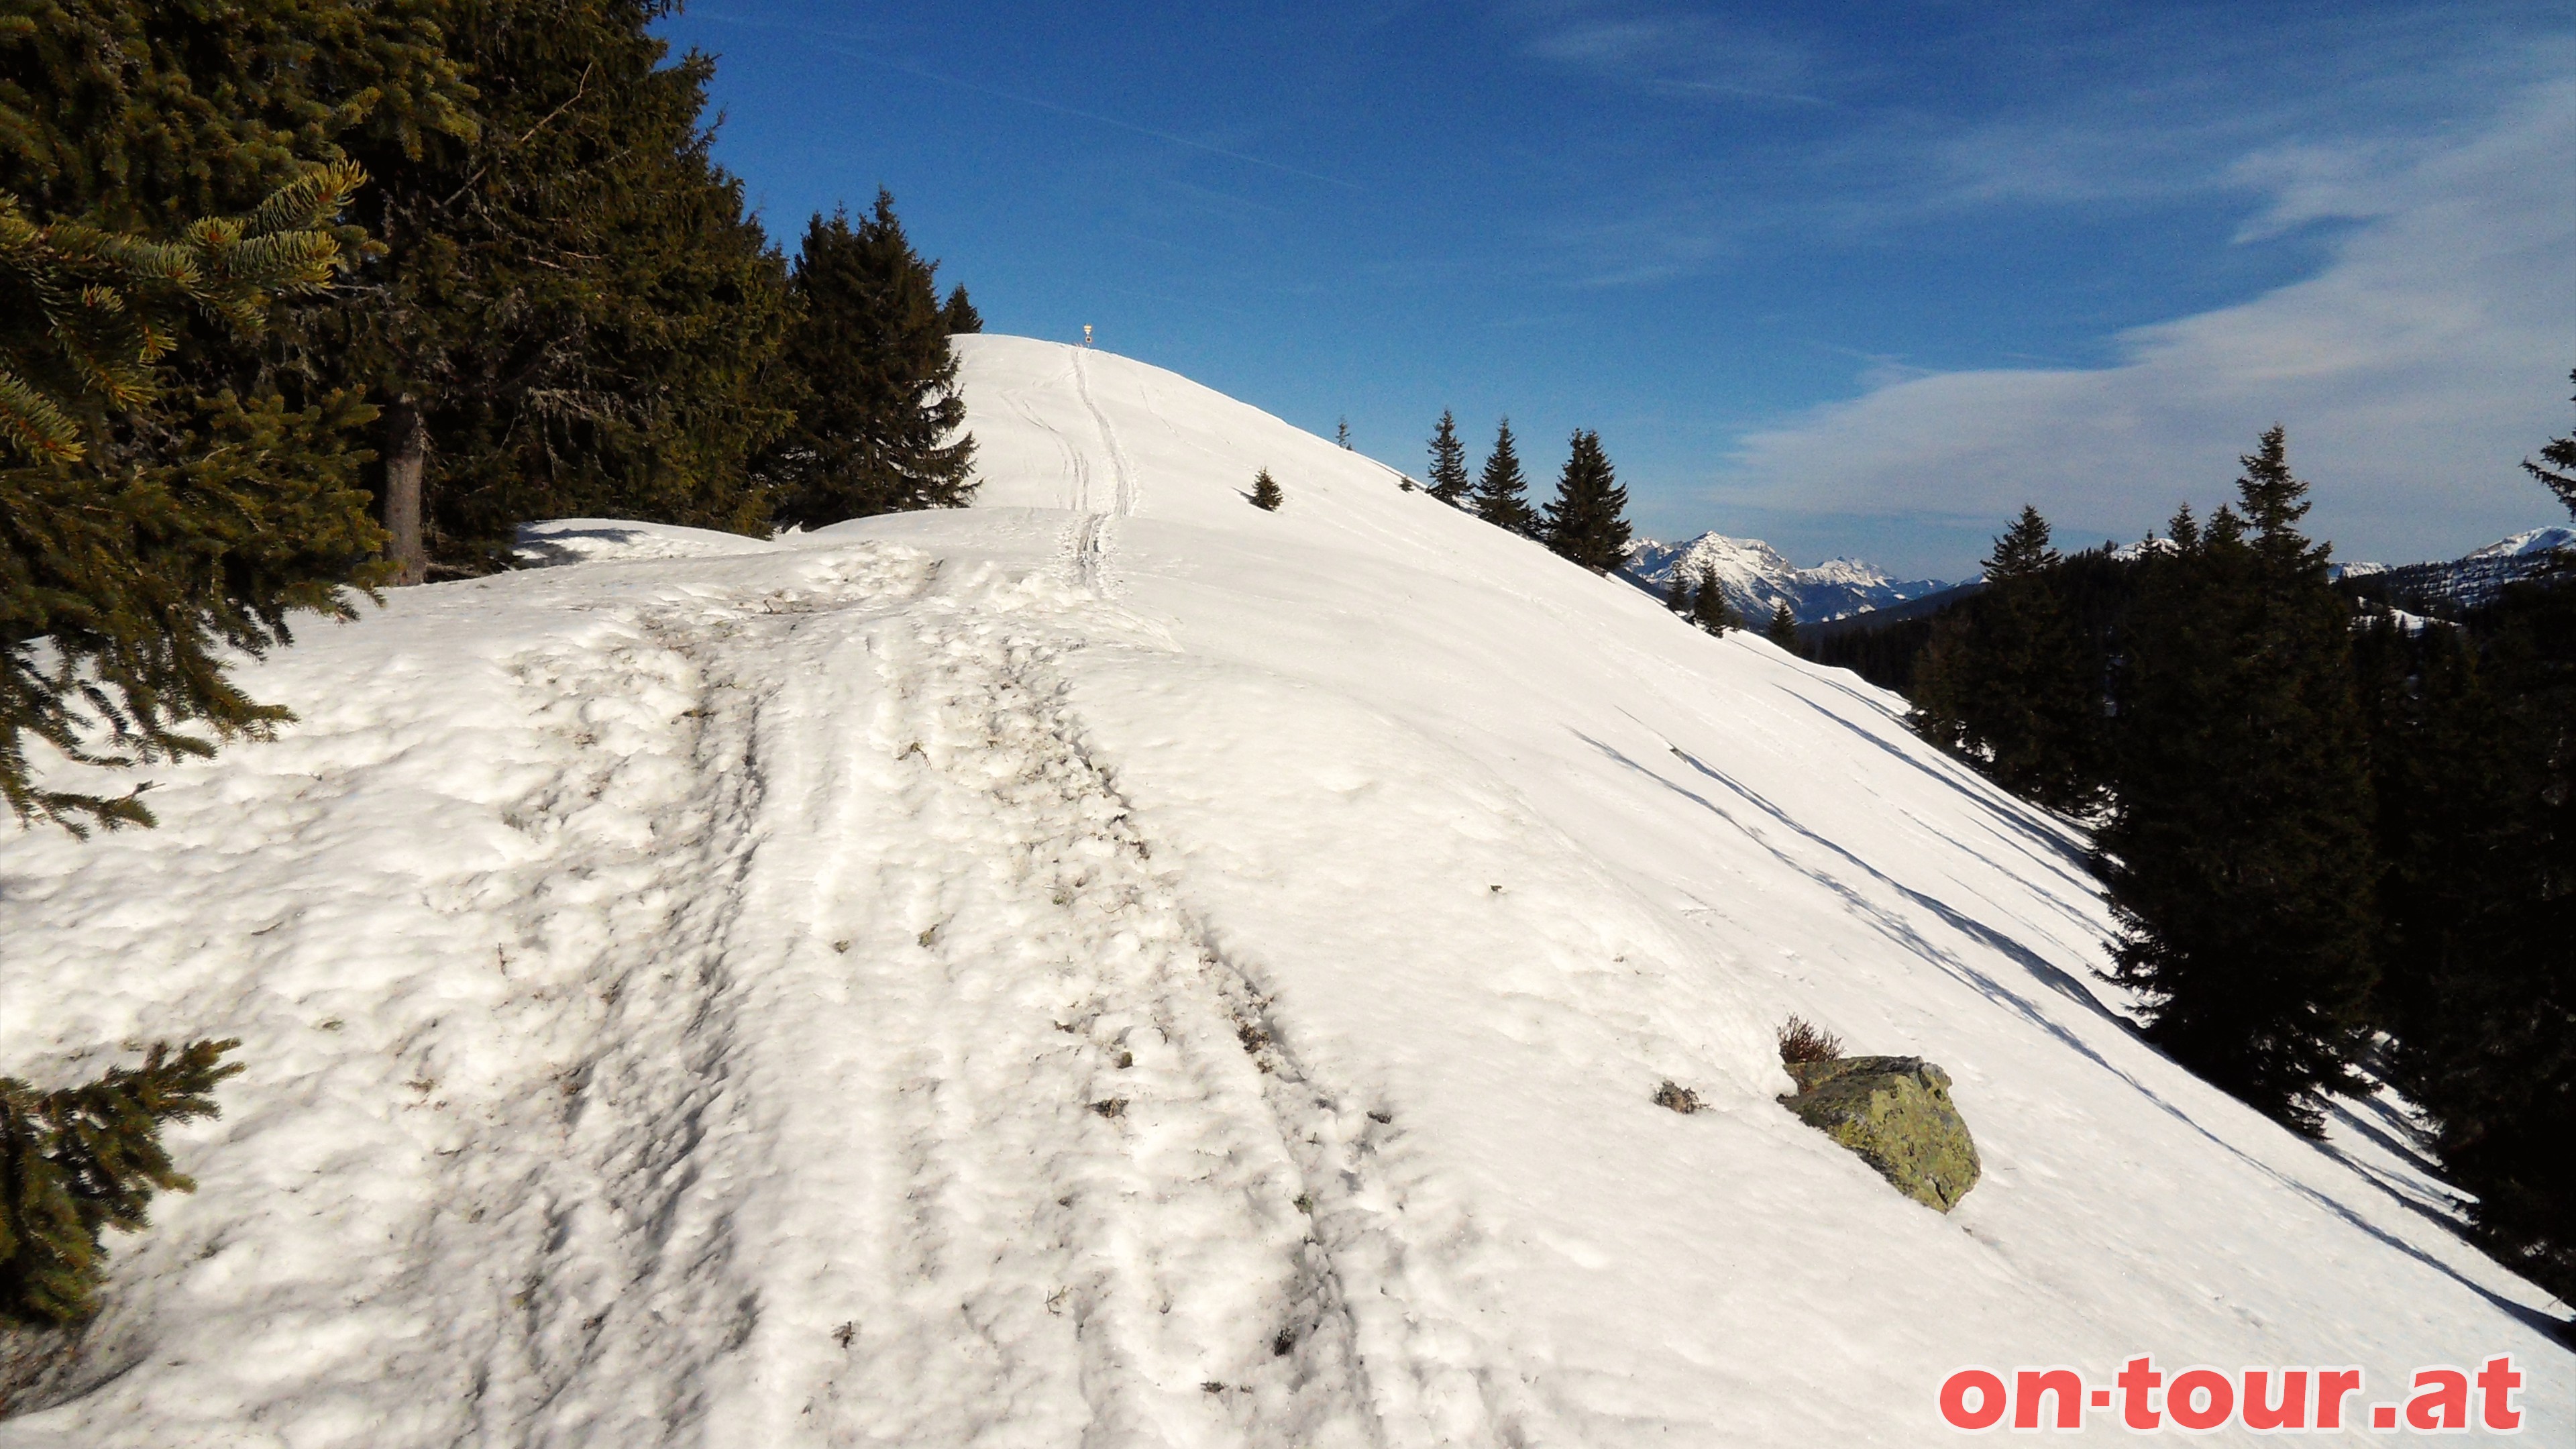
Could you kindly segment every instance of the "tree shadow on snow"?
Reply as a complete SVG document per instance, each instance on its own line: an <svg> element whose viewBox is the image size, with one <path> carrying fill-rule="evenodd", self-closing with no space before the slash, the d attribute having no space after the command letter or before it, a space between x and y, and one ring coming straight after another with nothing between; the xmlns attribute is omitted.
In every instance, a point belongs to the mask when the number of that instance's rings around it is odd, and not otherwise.
<svg viewBox="0 0 2576 1449"><path fill-rule="evenodd" d="M540 529L522 525L515 540L513 553L523 567L549 567L588 561L603 551L626 548L651 537L647 529L610 526Z"/></svg>
<svg viewBox="0 0 2576 1449"><path fill-rule="evenodd" d="M1840 898L1892 942L2022 1018L2119 1080L2169 1117L2251 1169L2386 1246L2447 1277L2553 1342L2565 1345L2567 1326L2551 1315L2499 1295L2423 1249L2373 1223L2322 1190L2292 1178L2230 1142L2042 1010L2035 1001L1925 936L1914 924L1874 902L1849 883L1794 857L1714 800L1643 765L1607 743L1575 730L1577 737L1602 755L1709 811L1773 854L1776 860ZM1960 932L2013 960L2052 991L2093 1012L2142 1047L2189 1074L2140 1032L2136 1025L2104 1004L2082 981L2013 938L1901 882L1792 818L1775 803L1675 746L1667 745L1676 758L1759 812ZM2322 1142L2304 1143L2343 1167L2355 1165ZM2391 1190L2370 1173L2358 1177L2385 1192ZM2409 1206L2439 1224L2439 1217L2410 1202ZM2457 1224L2440 1223L2456 1238Z"/></svg>
<svg viewBox="0 0 2576 1449"><path fill-rule="evenodd" d="M2033 825L2026 813L2035 808L1959 766L1955 773L1928 765L1924 760L1812 700L1791 691L1790 697L1828 720L1916 770L1954 790L1981 807L1988 816L2039 847L2034 856L2048 857L2088 883L2092 879L2090 858L2086 850L2065 835ZM1836 682L1825 682L1861 703L1886 715L1885 708Z"/></svg>

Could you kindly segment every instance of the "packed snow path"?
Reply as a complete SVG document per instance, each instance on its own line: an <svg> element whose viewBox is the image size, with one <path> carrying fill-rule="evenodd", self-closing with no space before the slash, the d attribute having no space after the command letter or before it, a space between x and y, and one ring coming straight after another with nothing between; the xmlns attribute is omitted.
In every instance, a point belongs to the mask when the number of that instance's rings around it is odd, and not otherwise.
<svg viewBox="0 0 2576 1449"><path fill-rule="evenodd" d="M303 716L280 740L161 772L159 831L0 844L8 1068L61 1081L157 1037L240 1035L250 1069L178 1146L204 1187L113 1244L109 1307L40 1412L0 1423L0 1445L1910 1445L1940 1440L1932 1395L1957 1365L2363 1363L2385 1393L2414 1365L2518 1355L2536 1444L2576 1438L2565 1355L2532 1327L2545 1298L2461 1246L2438 1221L2439 1192L2354 1115L2328 1152L2291 1139L2143 1048L2092 975L2106 923L2067 835L1920 748L1886 696L1741 636L1708 641L1639 598L1395 485L1385 469L1153 368L1044 343L964 339L984 505L763 542L609 522L550 526L533 543L561 566L412 591L249 672ZM1796 1010L1869 1050L1924 1053L1951 1069L1988 1177L1948 1219L1908 1202L1777 1107L1770 1029ZM1648 1100L1667 1077L1711 1103L1685 1118ZM1243 501L1264 466L1289 496L1275 516Z"/></svg>

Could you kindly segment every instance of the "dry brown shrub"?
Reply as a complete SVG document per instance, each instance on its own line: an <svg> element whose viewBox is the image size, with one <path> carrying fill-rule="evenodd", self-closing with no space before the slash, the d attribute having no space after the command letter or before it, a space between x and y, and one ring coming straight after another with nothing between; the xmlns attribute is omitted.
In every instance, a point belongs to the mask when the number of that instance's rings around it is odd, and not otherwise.
<svg viewBox="0 0 2576 1449"><path fill-rule="evenodd" d="M1777 1040L1781 1059L1784 1065L1840 1059L1843 1054L1841 1038L1815 1026L1799 1016L1790 1015L1779 1030Z"/></svg>

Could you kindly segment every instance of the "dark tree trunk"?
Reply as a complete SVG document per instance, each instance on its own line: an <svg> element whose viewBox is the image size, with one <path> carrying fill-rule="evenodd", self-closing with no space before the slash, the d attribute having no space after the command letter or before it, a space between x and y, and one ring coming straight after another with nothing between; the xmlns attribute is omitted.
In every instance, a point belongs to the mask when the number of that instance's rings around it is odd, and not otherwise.
<svg viewBox="0 0 2576 1449"><path fill-rule="evenodd" d="M427 561L422 526L422 492L426 445L425 431L417 405L408 394L397 397L384 410L385 446L384 522L391 535L387 556L398 568L392 583L407 586L425 582Z"/></svg>

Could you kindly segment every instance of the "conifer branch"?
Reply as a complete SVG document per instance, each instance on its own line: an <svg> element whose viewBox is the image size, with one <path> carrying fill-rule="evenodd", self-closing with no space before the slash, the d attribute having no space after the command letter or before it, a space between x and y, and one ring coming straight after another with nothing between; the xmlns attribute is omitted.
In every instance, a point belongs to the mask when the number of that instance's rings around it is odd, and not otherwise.
<svg viewBox="0 0 2576 1449"><path fill-rule="evenodd" d="M140 1068L113 1068L91 1083L44 1093L15 1078L0 1078L0 1312L40 1321L73 1322L93 1312L105 1230L136 1231L148 1225L148 1205L157 1191L193 1192L195 1181L177 1169L160 1137L165 1123L220 1116L213 1090L243 1066L221 1060L239 1041L196 1040L174 1053L166 1043L151 1046Z"/></svg>

